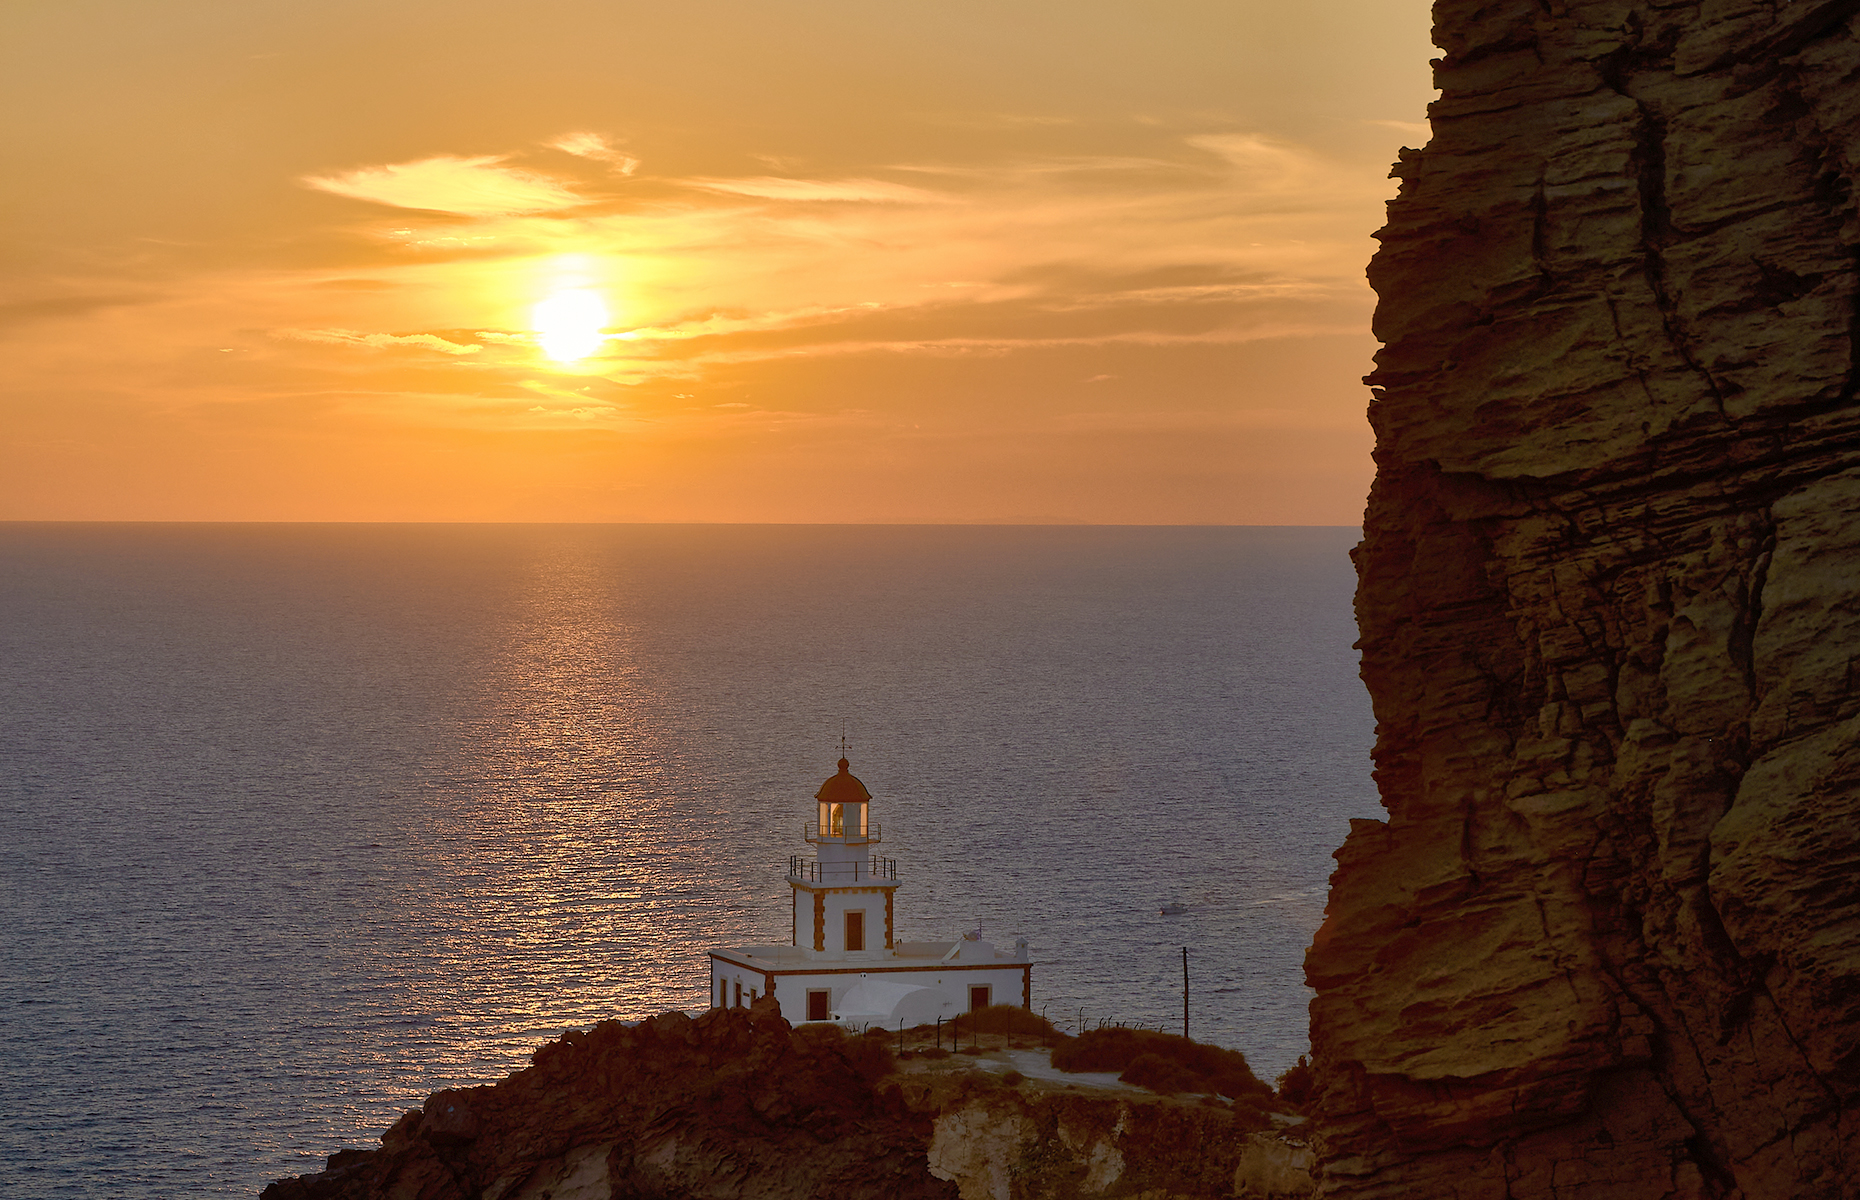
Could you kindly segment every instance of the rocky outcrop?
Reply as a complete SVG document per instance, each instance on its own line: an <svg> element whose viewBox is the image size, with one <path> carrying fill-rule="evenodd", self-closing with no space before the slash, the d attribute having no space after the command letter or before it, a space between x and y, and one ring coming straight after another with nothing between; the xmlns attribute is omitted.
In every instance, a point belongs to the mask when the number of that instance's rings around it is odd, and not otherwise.
<svg viewBox="0 0 1860 1200"><path fill-rule="evenodd" d="M1860 408L1856 393L1860 52L1855 0L1439 0L1433 139L1395 168L1402 185L1371 271L1382 349L1373 377L1378 470L1358 559L1363 671L1378 712L1377 776L1388 819L1356 822L1339 858L1326 920L1308 958L1323 1195L1343 1197L1820 1198L1860 1196Z"/></svg>
<svg viewBox="0 0 1860 1200"><path fill-rule="evenodd" d="M1016 1072L982 1070L971 1055L894 1059L885 1039L841 1038L836 1030L791 1029L766 998L753 1010L716 1009L695 1019L673 1012L631 1027L612 1021L541 1047L531 1067L494 1086L437 1092L388 1131L377 1151L339 1151L320 1174L279 1181L264 1191L265 1200L608 1200L616 1198L852 1198L920 1200L1216 1200L1266 1200L1310 1194L1309 1149L1271 1130L1271 1119L1254 1107L1020 1078Z"/></svg>
<svg viewBox="0 0 1860 1200"><path fill-rule="evenodd" d="M880 1095L849 1057L794 1038L772 1003L755 1010L717 1010L696 1019L672 1012L631 1027L612 1021L545 1045L533 1055L533 1065L496 1085L438 1092L391 1127L374 1152L347 1151L332 1158L327 1172L274 1183L262 1193L266 1200L602 1200L609 1196L776 1197L844 1196L869 1200L954 1200L954 1189L931 1175L919 1147L930 1139L931 1118L905 1109L896 1095Z"/></svg>
<svg viewBox="0 0 1860 1200"><path fill-rule="evenodd" d="M1081 1090L1056 1092L985 1086L961 1096L929 1102L937 1114L927 1156L933 1175L956 1183L960 1200L1070 1200L1075 1197L1127 1197L1157 1200L1174 1197L1288 1198L1311 1194L1310 1155L1305 1145L1248 1129L1222 1108L1157 1102L1154 1098L1108 1095Z"/></svg>

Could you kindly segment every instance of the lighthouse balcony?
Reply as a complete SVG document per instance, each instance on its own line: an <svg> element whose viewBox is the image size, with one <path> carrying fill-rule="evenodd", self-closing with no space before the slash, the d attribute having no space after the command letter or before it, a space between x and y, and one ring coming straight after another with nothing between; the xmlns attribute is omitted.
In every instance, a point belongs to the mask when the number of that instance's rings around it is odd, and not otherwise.
<svg viewBox="0 0 1860 1200"><path fill-rule="evenodd" d="M877 856L845 862L824 862L795 855L789 858L788 875L791 881L827 885L845 885L871 882L894 883L898 880L896 859Z"/></svg>
<svg viewBox="0 0 1860 1200"><path fill-rule="evenodd" d="M825 843L857 845L882 841L880 823L866 822L863 829L829 825L823 834L821 824L810 821L804 825L803 840L811 844Z"/></svg>

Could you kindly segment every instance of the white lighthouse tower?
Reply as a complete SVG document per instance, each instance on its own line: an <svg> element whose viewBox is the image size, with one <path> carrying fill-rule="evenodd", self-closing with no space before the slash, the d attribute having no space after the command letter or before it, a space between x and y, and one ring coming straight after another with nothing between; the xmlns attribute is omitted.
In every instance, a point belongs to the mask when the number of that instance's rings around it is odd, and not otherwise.
<svg viewBox="0 0 1860 1200"><path fill-rule="evenodd" d="M814 860L798 854L789 858L788 881L793 891L794 925L793 946L809 946L815 953L839 952L844 961L874 960L894 949L895 895L898 885L896 861L871 852L882 840L880 826L870 821L870 793L859 779L851 774L849 759L841 757L836 774L825 781L816 794L818 820L805 825L804 840L817 846Z"/></svg>
<svg viewBox="0 0 1860 1200"><path fill-rule="evenodd" d="M786 876L792 893L793 935L790 945L758 945L711 951L711 1004L722 1007L750 1004L761 996L774 995L789 1022L833 1021L850 1026L914 1026L1001 1002L1031 1006L1031 963L1024 938L1007 954L973 934L948 942L898 942L895 897L900 884L897 862L874 852L882 839L880 826L871 819L871 794L843 756L836 772L815 792L815 820L804 825L803 839L816 847L816 856L791 855Z"/></svg>

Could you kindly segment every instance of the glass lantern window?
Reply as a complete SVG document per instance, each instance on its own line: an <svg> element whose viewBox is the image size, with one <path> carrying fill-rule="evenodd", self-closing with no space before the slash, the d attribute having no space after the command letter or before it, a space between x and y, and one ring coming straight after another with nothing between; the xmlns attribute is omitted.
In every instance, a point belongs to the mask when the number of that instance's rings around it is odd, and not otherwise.
<svg viewBox="0 0 1860 1200"><path fill-rule="evenodd" d="M830 803L822 802L819 807L819 832L822 837L864 837L868 835L867 804L854 802L842 803Z"/></svg>

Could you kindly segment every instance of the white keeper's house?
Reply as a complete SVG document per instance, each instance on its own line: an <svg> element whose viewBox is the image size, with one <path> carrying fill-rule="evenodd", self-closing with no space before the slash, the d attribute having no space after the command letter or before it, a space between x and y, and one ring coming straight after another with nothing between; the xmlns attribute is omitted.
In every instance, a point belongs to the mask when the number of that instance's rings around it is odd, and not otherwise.
<svg viewBox="0 0 1860 1200"><path fill-rule="evenodd" d="M816 792L817 821L805 825L803 838L816 847L816 857L790 857L787 879L792 891L793 937L788 945L754 945L710 951L712 1004L719 1007L744 1006L772 994L789 1022L831 1021L853 1028L875 1025L912 1027L995 1004L1031 1005L1031 962L1024 938L1008 953L972 934L947 942L900 942L895 939L895 895L900 885L896 860L875 854L882 828L870 819L871 795L842 756L836 773Z"/></svg>

